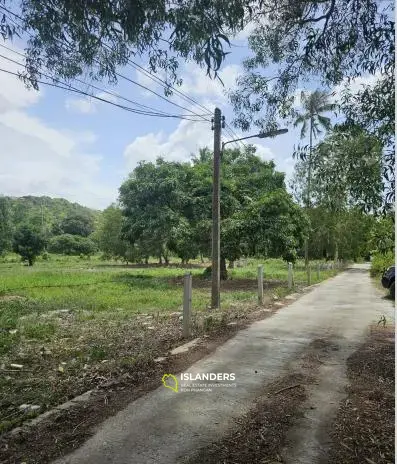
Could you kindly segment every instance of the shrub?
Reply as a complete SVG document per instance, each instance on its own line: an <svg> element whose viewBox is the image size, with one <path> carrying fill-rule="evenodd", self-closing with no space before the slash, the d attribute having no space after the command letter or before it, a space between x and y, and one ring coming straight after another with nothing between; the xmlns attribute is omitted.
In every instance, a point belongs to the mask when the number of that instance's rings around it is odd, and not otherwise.
<svg viewBox="0 0 397 464"><path fill-rule="evenodd" d="M289 249L285 251L282 257L284 261L289 262L294 264L296 262L298 255L297 257L297 253L296 249Z"/></svg>
<svg viewBox="0 0 397 464"><path fill-rule="evenodd" d="M14 237L13 250L14 252L19 254L23 260L27 260L30 266L34 263L37 257L43 250L45 246L46 242L43 236L38 232L28 226L23 226L19 229L18 229Z"/></svg>
<svg viewBox="0 0 397 464"><path fill-rule="evenodd" d="M371 267L371 271L370 269L371 276L377 276L383 273L387 268L395 263L395 257L394 252L390 251L386 253L379 253L381 252L376 253L372 256Z"/></svg>
<svg viewBox="0 0 397 464"><path fill-rule="evenodd" d="M91 239L84 237L76 235L66 234L56 236L51 239L48 246L48 251L55 253L69 255L82 256L80 255L88 256L94 254L97 250L97 246Z"/></svg>

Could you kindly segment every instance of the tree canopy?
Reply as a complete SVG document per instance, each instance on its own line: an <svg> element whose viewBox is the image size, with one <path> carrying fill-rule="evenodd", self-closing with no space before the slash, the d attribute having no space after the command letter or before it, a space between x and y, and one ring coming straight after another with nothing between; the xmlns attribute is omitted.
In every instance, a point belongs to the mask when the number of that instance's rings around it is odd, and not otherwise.
<svg viewBox="0 0 397 464"><path fill-rule="evenodd" d="M120 203L124 217L122 230L123 236L133 244L137 244L144 254L157 256L166 260L169 251L175 253L185 262L200 255L210 256L212 201L212 153L205 148L189 163L166 162L160 158L154 163L140 163L120 189ZM244 150L225 150L222 156L221 183L221 258L232 262L244 255L280 256L285 252L299 247L307 226L303 213L285 190L284 174L276 172L274 162L260 160L252 146Z"/></svg>
<svg viewBox="0 0 397 464"><path fill-rule="evenodd" d="M38 232L26 225L18 229L14 237L13 248L14 252L18 253L22 259L28 261L29 266L33 265L37 257L44 249L46 243L44 237Z"/></svg>
<svg viewBox="0 0 397 464"><path fill-rule="evenodd" d="M379 212L384 201L382 175L382 146L378 139L356 126L355 133L342 127L337 128L326 136L324 140L314 147L312 165L312 177L310 189L310 202L317 206L321 206L333 211L342 211L354 207L373 213ZM291 183L297 199L306 203L308 183L306 177L308 157L297 162L294 177Z"/></svg>

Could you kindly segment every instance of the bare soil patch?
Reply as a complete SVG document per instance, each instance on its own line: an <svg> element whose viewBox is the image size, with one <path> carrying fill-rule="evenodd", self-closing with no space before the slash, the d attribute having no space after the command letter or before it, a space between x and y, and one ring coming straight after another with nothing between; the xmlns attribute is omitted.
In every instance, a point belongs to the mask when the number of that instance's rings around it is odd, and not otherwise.
<svg viewBox="0 0 397 464"><path fill-rule="evenodd" d="M329 456L323 463L332 464L342 463L347 464L387 464L395 462L395 360L394 327L373 326L368 340L347 360L347 372L350 383L347 390L348 396L340 405L338 415L333 427L332 437L333 443Z"/></svg>

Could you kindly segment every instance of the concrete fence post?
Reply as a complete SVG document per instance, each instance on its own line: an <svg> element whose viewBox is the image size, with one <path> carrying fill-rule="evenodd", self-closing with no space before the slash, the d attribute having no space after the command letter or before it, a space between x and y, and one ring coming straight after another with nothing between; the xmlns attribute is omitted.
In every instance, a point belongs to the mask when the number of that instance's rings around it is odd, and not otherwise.
<svg viewBox="0 0 397 464"><path fill-rule="evenodd" d="M288 263L288 289L292 289L293 283L293 272L292 263Z"/></svg>
<svg viewBox="0 0 397 464"><path fill-rule="evenodd" d="M259 305L262 305L263 303L263 265L258 265L258 301Z"/></svg>
<svg viewBox="0 0 397 464"><path fill-rule="evenodd" d="M192 297L192 277L191 273L187 273L184 277L184 284L183 307L183 337L187 338L190 337L190 328Z"/></svg>

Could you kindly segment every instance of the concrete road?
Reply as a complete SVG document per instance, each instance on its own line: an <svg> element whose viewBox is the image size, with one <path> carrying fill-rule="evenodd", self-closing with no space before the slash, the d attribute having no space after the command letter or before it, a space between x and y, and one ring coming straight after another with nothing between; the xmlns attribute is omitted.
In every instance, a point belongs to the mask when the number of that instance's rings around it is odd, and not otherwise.
<svg viewBox="0 0 397 464"><path fill-rule="evenodd" d="M253 324L220 347L211 355L194 364L186 371L193 375L200 373L234 373L236 387L213 388L212 392L175 392L162 386L134 402L115 416L105 421L93 437L75 452L55 462L59 464L103 464L107 463L122 464L173 464L196 449L222 437L236 418L248 410L265 385L286 372L288 365L304 351L313 339L327 337L337 341L344 358L356 349L358 343L364 339L368 325L379 320L382 315L395 318L392 302L383 298L383 294L371 284L367 265L355 265L354 267L323 283L271 317ZM316 462L313 453L308 457L300 457L298 462ZM300 456L302 452L297 449L293 452Z"/></svg>

